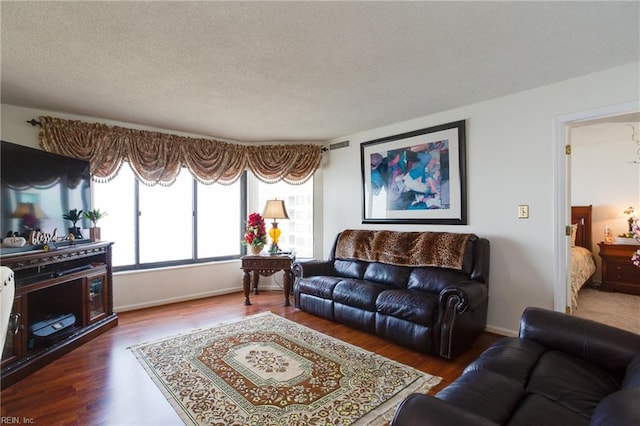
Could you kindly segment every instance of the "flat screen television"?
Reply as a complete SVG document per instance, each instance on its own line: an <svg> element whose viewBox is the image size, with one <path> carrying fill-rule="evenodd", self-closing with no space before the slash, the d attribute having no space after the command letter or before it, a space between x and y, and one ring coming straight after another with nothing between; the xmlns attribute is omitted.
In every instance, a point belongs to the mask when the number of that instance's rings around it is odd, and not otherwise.
<svg viewBox="0 0 640 426"><path fill-rule="evenodd" d="M66 237L72 225L71 221L63 219L63 214L72 209L86 211L91 209L91 185L89 162L52 153L0 140L0 226L1 236L5 237L11 232L27 238L31 230L39 230L44 233L51 234L56 230L57 237ZM90 222L84 218L75 225L80 228L88 228ZM83 235L83 239L89 237Z"/></svg>

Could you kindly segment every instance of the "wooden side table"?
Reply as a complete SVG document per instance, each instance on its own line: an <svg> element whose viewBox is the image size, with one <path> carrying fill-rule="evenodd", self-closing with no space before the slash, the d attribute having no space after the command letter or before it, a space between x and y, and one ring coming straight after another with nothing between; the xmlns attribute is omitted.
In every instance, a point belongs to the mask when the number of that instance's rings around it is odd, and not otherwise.
<svg viewBox="0 0 640 426"><path fill-rule="evenodd" d="M281 270L283 271L283 282L285 301L285 306L290 306L289 298L291 293L293 279L292 266L295 259L295 254L283 254L279 255L246 255L241 258L242 264L241 268L244 270L243 281L243 287L245 299L243 304L251 305L249 297L250 290L253 289L254 294L258 294L258 283L260 275L265 276L269 276Z"/></svg>
<svg viewBox="0 0 640 426"><path fill-rule="evenodd" d="M600 248L599 254L602 259L602 290L609 291L618 291L623 293L640 295L640 267L634 265L631 260L634 252L640 248L638 245L608 244L601 243L598 244Z"/></svg>

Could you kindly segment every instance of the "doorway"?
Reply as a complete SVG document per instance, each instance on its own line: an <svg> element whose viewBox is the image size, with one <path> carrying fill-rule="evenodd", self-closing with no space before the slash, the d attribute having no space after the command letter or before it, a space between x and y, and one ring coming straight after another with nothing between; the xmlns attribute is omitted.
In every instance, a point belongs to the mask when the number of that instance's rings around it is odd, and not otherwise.
<svg viewBox="0 0 640 426"><path fill-rule="evenodd" d="M634 147L632 138L633 130L627 123L635 123L637 130L640 119L640 101L555 118L556 159L555 198L556 205L555 232L555 242L556 254L554 262L555 271L554 298L554 310L571 313L571 275L569 238L566 234L566 227L570 222L572 199L576 205L594 205L594 218L592 231L593 239L593 253L598 262L598 268L593 282L600 282L600 269L597 243L603 240L604 228L602 222L611 218L625 225L621 216L623 208L618 208L617 204L635 203L640 208L640 194L635 194L613 197L611 202L605 201L607 194L603 195L606 189L594 187L592 191L598 191L597 196L589 197L582 188L575 190L580 183L572 182L572 171L577 172L580 168L584 169L585 165L578 163L572 169L572 160L585 161L576 155L567 155L566 146L577 149L580 144L598 143L598 139L628 141L630 151L634 156L638 147ZM640 166L632 164L633 175L632 192L639 192L640 180L639 174ZM587 166L593 170L593 175L598 175L598 164ZM623 166L627 166L635 158L628 158ZM602 134L602 132L613 132L618 134ZM615 170L608 175L617 174L619 170ZM614 214L606 209L616 210ZM571 197L574 191L577 197Z"/></svg>

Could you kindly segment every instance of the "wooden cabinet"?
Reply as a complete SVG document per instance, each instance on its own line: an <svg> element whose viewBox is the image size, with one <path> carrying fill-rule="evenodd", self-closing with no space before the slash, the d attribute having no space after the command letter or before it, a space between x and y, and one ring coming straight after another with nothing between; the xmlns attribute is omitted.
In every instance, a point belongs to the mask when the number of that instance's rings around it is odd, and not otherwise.
<svg viewBox="0 0 640 426"><path fill-rule="evenodd" d="M87 323L92 324L106 317L110 310L109 303L109 291L107 283L107 275L106 270L89 275L83 279L84 281L84 290L86 305L84 314L87 316Z"/></svg>
<svg viewBox="0 0 640 426"><path fill-rule="evenodd" d="M12 310L10 316L5 345L2 352L2 361L0 365L2 368L18 360L22 355L22 343L24 332L24 326L22 322L22 297L18 295L14 299Z"/></svg>
<svg viewBox="0 0 640 426"><path fill-rule="evenodd" d="M111 249L113 243L107 242L92 243L72 245L49 251L37 250L13 253L3 250L0 262L14 271L16 287L13 307L6 343L2 354L1 387L5 388L100 334L117 325L117 316L113 311ZM36 330L39 325L52 320L54 332L43 338Z"/></svg>
<svg viewBox="0 0 640 426"><path fill-rule="evenodd" d="M602 259L602 280L601 289L607 291L616 291L624 293L640 295L640 267L634 265L631 260L634 253L640 246L636 245L606 244L599 243L600 250L599 254Z"/></svg>

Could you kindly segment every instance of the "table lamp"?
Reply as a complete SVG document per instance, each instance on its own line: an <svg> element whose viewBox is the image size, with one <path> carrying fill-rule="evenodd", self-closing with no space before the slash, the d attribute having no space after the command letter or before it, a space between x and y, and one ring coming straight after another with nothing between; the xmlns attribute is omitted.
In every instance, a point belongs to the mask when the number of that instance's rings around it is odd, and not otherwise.
<svg viewBox="0 0 640 426"><path fill-rule="evenodd" d="M265 218L273 220L272 227L268 233L272 241L269 251L271 253L275 253L279 250L278 241L281 234L281 230L278 227L276 219L289 219L284 202L285 201L275 199L273 200L268 200L265 206L262 216Z"/></svg>
<svg viewBox="0 0 640 426"><path fill-rule="evenodd" d="M633 224L635 220L635 212L634 208L630 206L629 208L623 211L623 215L624 214L629 216L627 220L628 224L628 233L631 238L633 231Z"/></svg>

